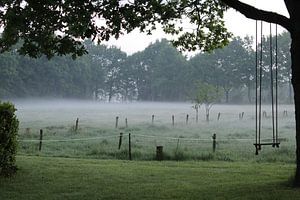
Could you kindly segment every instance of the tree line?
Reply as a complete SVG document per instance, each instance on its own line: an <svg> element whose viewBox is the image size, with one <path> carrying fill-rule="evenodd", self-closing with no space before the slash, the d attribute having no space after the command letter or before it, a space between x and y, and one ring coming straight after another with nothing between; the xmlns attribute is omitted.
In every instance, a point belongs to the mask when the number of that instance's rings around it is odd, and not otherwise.
<svg viewBox="0 0 300 200"><path fill-rule="evenodd" d="M49 60L45 57L37 59L19 55L14 51L7 52L0 55L0 98L42 97L93 99L107 101L184 101L192 99L191 95L196 87L196 83L200 81L217 87L224 93L223 102L230 103L250 103L254 101L255 95L255 45L252 38L248 36L244 38L236 37L225 48L215 50L209 53L199 53L190 58L185 57L165 39L149 45L145 50L129 56L118 48L101 45L97 45L90 41L85 41L84 44L89 53L73 61L72 56L54 57ZM279 96L281 102L292 102L292 97L290 67L291 63L289 54L290 40L288 33L283 33L278 36ZM263 79L262 86L264 90L262 98L265 103L270 100L270 59L269 36L262 39L263 51Z"/></svg>

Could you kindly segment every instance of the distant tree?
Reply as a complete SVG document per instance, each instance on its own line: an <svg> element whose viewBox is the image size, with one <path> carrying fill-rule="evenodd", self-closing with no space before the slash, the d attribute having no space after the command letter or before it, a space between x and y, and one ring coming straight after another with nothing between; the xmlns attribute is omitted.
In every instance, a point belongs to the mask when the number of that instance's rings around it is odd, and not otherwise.
<svg viewBox="0 0 300 200"><path fill-rule="evenodd" d="M148 88L145 77L147 76L146 67L144 64L142 57L142 52L138 52L130 56L126 59L126 64L130 66L132 70L131 76L132 76L134 84L134 86L136 90L136 99L139 100L145 100L147 95L147 88Z"/></svg>
<svg viewBox="0 0 300 200"><path fill-rule="evenodd" d="M85 45L88 50L90 50L90 54L86 56L88 56L92 69L91 74L92 74L91 78L93 83L93 91L97 99L98 98L104 98L103 96L107 97L110 102L113 96L120 92L121 84L121 68L124 67L124 63L127 57L126 53L123 52L119 49L115 47L108 47L104 45L95 45L90 41L86 41Z"/></svg>
<svg viewBox="0 0 300 200"><path fill-rule="evenodd" d="M105 77L105 90L107 93L109 103L111 101L113 96L119 92L120 88L120 70L126 57L126 54L120 51L120 50L113 47L108 49L107 56L103 62L103 65L106 76Z"/></svg>
<svg viewBox="0 0 300 200"><path fill-rule="evenodd" d="M291 58L289 48L290 50L291 44L291 40L289 34L286 32L283 33L278 35L277 39L278 47L278 55L277 59L278 63L278 85L280 86L284 85L288 85L288 95L286 99L289 103L292 103L292 93L291 72ZM264 72L263 72L265 77L264 81L264 85L267 86L266 89L270 90L269 86L271 81L270 76L270 38L268 35L263 41L263 56ZM273 55L273 66L274 78L275 76L275 61L276 63L275 51L276 39L274 35L272 37L273 51L272 55Z"/></svg>
<svg viewBox="0 0 300 200"><path fill-rule="evenodd" d="M288 103L293 103L293 97L292 78L291 61L291 56L290 52L291 44L291 38L288 32L282 32L284 33L278 35L278 60L279 78L280 82L284 84L287 83L288 85L289 90L288 93Z"/></svg>
<svg viewBox="0 0 300 200"><path fill-rule="evenodd" d="M209 53L201 53L197 55L190 59L189 63L191 66L191 71L190 75L193 80L200 80L206 83L210 84L215 85L222 88L225 94L225 100L227 104L229 101L229 95L231 91L235 88L239 89L246 85L250 88L254 78L255 74L251 73L254 71L255 67L254 63L255 63L252 52L248 48L243 40L238 37L234 37L228 46L227 46L222 49L218 49L213 51Z"/></svg>
<svg viewBox="0 0 300 200"><path fill-rule="evenodd" d="M165 101L184 100L185 96L186 96L185 92L187 88L187 83L190 81L187 76L188 73L187 64L185 57L173 47L171 43L165 39L160 40L148 46L145 50L134 55L130 59L132 63L134 59L134 66L137 78L137 86L139 97L139 99L151 101Z"/></svg>
<svg viewBox="0 0 300 200"><path fill-rule="evenodd" d="M222 91L220 91L220 89L213 85L205 83L198 82L196 85L196 89L194 95L193 101L195 105L193 106L196 111L196 118L198 114L198 110L203 103L205 107L206 119L207 123L209 120L210 110L214 104L215 103L222 97Z"/></svg>
<svg viewBox="0 0 300 200"><path fill-rule="evenodd" d="M241 86L240 79L239 68L241 68L245 63L243 59L248 58L248 54L246 52L242 42L241 38L237 37L238 38L233 38L233 40L229 43L230 44L222 49L216 49L214 53L215 61L212 63L219 72L216 74L219 74L218 79L219 86L221 86L222 87L225 94L225 99L227 104L229 101L229 95L233 88L235 87L239 87Z"/></svg>
<svg viewBox="0 0 300 200"><path fill-rule="evenodd" d="M121 67L119 72L120 80L119 87L119 91L122 97L122 101L128 101L135 100L137 97L137 88L136 84L135 79L134 65L132 65L130 59L125 59L125 60Z"/></svg>
<svg viewBox="0 0 300 200"><path fill-rule="evenodd" d="M15 94L15 97L17 92L18 91L15 91L19 76L17 68L18 66L18 60L16 59L17 55L14 55L13 57L12 53L3 53L5 54L0 54L0 82L1 80L0 89L0 98L6 97Z"/></svg>
<svg viewBox="0 0 300 200"><path fill-rule="evenodd" d="M213 51L209 53L200 53L196 55L189 60L190 70L189 78L192 79L193 83L198 81L199 80L206 83L213 84L219 87L222 74L221 74L219 69L217 67L216 62L217 58L214 51Z"/></svg>
<svg viewBox="0 0 300 200"><path fill-rule="evenodd" d="M248 101L250 104L252 101L252 95L251 91L254 89L255 71L255 53L253 47L253 38L248 36L247 36L241 40L238 40L238 44L244 48L238 48L239 54L237 55L241 57L238 58L238 66L237 70L239 81L239 87L241 88L246 87L247 91L247 95Z"/></svg>

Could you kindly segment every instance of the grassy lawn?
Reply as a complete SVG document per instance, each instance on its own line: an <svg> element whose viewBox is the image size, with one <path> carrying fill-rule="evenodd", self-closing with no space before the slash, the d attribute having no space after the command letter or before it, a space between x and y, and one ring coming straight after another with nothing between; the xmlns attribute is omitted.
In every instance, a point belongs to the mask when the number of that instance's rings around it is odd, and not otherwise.
<svg viewBox="0 0 300 200"><path fill-rule="evenodd" d="M214 161L202 162L189 161L183 162L168 161L164 162L150 161L132 161L81 159L60 158L25 156L18 156L17 162L20 169L15 177L9 179L5 178L0 179L0 200L17 199L27 200L34 199L123 199L137 200L144 199L265 199L300 199L300 191L291 187L288 180L292 177L295 165L279 163L229 162Z"/></svg>

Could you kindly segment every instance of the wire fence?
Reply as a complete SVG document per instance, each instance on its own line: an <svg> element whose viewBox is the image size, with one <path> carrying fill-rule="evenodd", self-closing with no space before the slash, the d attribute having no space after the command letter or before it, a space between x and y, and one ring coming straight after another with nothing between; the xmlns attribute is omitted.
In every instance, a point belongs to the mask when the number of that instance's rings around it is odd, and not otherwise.
<svg viewBox="0 0 300 200"><path fill-rule="evenodd" d="M40 133L40 139L19 139L21 153L34 155L39 154L53 156L76 157L112 158L118 159L153 160L202 160L213 159L216 154L218 156L222 155L221 159L226 160L229 154L234 157L245 157L245 154L249 155L253 153L254 149L253 147L254 139L240 138L224 138L213 135L212 137L202 138L196 138L174 137L129 133L124 133L91 137L52 139L43 139L43 130ZM265 138L261 141L272 141L272 138ZM279 141L285 141L285 138L279 138Z"/></svg>

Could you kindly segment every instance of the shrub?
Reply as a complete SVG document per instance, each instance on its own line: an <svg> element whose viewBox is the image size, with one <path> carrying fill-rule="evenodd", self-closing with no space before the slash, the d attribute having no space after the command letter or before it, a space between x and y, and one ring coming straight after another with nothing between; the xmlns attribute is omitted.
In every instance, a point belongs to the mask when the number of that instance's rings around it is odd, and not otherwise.
<svg viewBox="0 0 300 200"><path fill-rule="evenodd" d="M0 101L0 175L3 176L10 176L15 173L17 169L16 164L16 159L15 159L17 148L17 135L19 123L16 117L15 112L16 110L13 104L7 102L1 103Z"/></svg>

